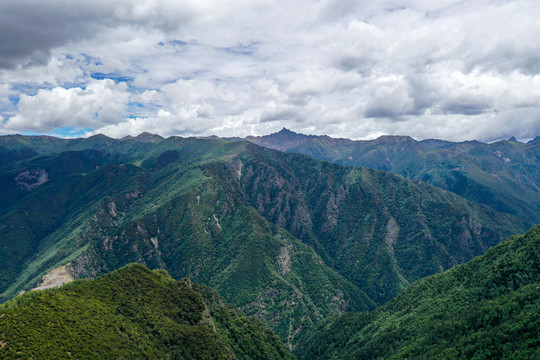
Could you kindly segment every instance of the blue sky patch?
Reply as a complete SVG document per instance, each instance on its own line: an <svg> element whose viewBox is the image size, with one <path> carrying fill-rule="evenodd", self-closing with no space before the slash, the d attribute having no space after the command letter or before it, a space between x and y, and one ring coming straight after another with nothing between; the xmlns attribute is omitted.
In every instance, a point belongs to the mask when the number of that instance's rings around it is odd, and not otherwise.
<svg viewBox="0 0 540 360"><path fill-rule="evenodd" d="M113 80L118 83L119 82L129 82L133 81L134 78L129 76L122 75L115 73L105 73L95 72L90 74L90 77L97 80L109 79Z"/></svg>

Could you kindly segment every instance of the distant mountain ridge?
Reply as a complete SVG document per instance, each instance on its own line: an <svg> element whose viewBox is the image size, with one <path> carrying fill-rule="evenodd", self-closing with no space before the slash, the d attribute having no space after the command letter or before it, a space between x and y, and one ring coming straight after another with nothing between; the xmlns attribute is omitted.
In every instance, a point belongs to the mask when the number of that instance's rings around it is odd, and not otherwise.
<svg viewBox="0 0 540 360"><path fill-rule="evenodd" d="M497 210L517 216L535 223L540 223L540 143L537 137L526 143L517 142L514 137L490 144L475 141L453 142L435 139L417 141L407 136L382 136L374 140L354 140L299 134L284 128L279 132L264 136L249 136L244 139L259 145L283 151L299 153L339 164L350 166L362 166L394 172L412 179L418 179L453 192L470 200L488 205Z"/></svg>

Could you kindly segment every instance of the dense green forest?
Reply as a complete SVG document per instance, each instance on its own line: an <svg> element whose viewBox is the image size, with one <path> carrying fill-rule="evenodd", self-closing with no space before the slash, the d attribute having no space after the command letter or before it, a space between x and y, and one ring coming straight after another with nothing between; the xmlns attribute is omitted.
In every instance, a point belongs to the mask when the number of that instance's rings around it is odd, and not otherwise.
<svg viewBox="0 0 540 360"><path fill-rule="evenodd" d="M293 358L281 341L262 321L248 317L227 304L210 288L193 283L186 279L175 281L164 271L151 271L139 264L131 264L95 280L80 280L57 289L31 292L16 298L0 306L0 358L41 359L190 359L289 359Z"/></svg>
<svg viewBox="0 0 540 360"><path fill-rule="evenodd" d="M540 226L536 226L524 235L516 235L469 262L455 267L441 274L431 276L416 283L393 300L370 313L345 314L331 317L320 323L317 328L303 336L295 352L300 359L485 359L540 359Z"/></svg>

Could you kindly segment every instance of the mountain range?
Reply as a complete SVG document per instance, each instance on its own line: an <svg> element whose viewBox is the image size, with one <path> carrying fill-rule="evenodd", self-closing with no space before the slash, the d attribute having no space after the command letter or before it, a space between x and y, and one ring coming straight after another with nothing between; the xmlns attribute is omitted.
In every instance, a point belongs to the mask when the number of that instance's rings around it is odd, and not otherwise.
<svg viewBox="0 0 540 360"><path fill-rule="evenodd" d="M172 137L165 139L151 133L115 140L99 134L85 139L61 139L43 136L0 136L0 301L6 301L37 286L47 287L57 279L95 278L133 262L141 263L152 269L165 269L175 279L186 277L213 288L226 300L248 314L264 319L289 347L295 347L299 338L332 313L370 310L389 301L414 282L469 260L513 234L525 232L533 223L530 216L518 217L469 200L425 182L380 170L336 164L295 153L285 153L242 141Z"/></svg>
<svg viewBox="0 0 540 360"><path fill-rule="evenodd" d="M459 195L473 201L487 205L496 210L517 216L536 224L540 222L540 137L538 136L526 143L522 143L513 138L488 144L476 141L453 142L435 139L417 141L407 136L382 136L374 140L356 141L325 136L303 135L284 128L279 132L269 135L258 137L251 136L244 139L251 142L278 150L304 154L323 160L349 166L361 166L398 173L408 178L421 180Z"/></svg>

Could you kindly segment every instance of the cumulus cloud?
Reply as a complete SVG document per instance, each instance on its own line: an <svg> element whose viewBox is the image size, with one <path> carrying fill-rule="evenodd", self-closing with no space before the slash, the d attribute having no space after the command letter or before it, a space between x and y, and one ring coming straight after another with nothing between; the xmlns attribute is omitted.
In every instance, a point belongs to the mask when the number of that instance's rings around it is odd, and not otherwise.
<svg viewBox="0 0 540 360"><path fill-rule="evenodd" d="M50 90L40 89L35 96L21 95L18 105L18 113L2 125L2 131L24 131L29 129L40 132L48 132L60 127L67 126L81 128L89 128L98 127L104 124L114 123L125 116L126 108L129 98L126 83L116 83L109 79L91 81L84 89L79 87L69 88L56 87Z"/></svg>
<svg viewBox="0 0 540 360"><path fill-rule="evenodd" d="M523 139L538 136L540 101L540 26L540 3L529 0L501 1L416 0L318 1L299 0L278 4L270 0L196 1L151 0L139 1L86 1L24 2L8 0L0 3L0 77L1 131L48 131L67 126L120 136L146 131L169 135L175 134L240 136L269 133L285 126L298 131L362 139L388 134L410 135L416 138L436 137L457 140L476 138L487 142L513 135Z"/></svg>

